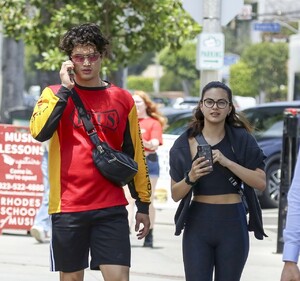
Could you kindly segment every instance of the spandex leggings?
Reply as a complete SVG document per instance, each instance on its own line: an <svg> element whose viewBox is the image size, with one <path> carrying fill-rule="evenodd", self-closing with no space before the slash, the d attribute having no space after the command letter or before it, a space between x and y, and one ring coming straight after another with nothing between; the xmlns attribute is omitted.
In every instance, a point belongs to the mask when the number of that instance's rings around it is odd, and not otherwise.
<svg viewBox="0 0 300 281"><path fill-rule="evenodd" d="M183 256L186 279L186 281L211 281L214 275L214 281L239 281L246 261L248 256L249 248L249 239L246 220L245 210L242 203L232 204L209 204L196 202L192 201L183 237Z"/></svg>

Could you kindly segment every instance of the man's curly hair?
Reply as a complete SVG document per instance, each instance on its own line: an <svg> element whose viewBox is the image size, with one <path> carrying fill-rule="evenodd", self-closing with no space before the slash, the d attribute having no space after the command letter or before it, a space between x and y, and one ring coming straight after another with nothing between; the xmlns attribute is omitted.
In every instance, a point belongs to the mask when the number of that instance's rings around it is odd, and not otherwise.
<svg viewBox="0 0 300 281"><path fill-rule="evenodd" d="M72 28L64 34L61 40L59 45L60 49L66 53L70 57L74 48L79 45L87 46L88 45L95 46L98 52L102 55L107 55L107 49L110 42L103 36L101 31L98 25L91 23L87 23Z"/></svg>

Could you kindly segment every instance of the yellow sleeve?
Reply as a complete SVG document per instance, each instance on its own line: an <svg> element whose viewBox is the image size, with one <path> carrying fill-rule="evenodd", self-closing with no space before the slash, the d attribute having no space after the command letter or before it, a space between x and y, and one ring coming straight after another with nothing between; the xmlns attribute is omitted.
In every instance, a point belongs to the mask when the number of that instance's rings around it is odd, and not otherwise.
<svg viewBox="0 0 300 281"><path fill-rule="evenodd" d="M138 164L138 171L132 182L128 184L129 189L133 198L136 199L136 204L139 212L144 213L148 213L148 209L151 202L151 186L150 177L148 172L148 168L146 162L146 158L144 153L144 149L137 116L136 108L134 105L128 117L128 121L129 127L130 137L134 151L134 159Z"/></svg>
<svg viewBox="0 0 300 281"><path fill-rule="evenodd" d="M59 121L62 115L67 103L68 96L70 95L70 91L64 87L60 87L56 94L50 87L46 87L43 91L41 95L34 108L33 113L30 120L30 131L32 136L37 140L42 142L51 138L57 127Z"/></svg>

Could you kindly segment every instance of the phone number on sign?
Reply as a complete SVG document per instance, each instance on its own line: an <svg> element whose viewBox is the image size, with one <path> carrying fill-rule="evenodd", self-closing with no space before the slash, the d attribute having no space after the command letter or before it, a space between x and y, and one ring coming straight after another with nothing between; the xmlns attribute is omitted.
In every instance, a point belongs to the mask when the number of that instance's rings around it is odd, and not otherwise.
<svg viewBox="0 0 300 281"><path fill-rule="evenodd" d="M0 190L4 190L9 191L7 190L16 191L42 191L44 190L44 186L41 184L32 184L18 183L14 183L0 182Z"/></svg>

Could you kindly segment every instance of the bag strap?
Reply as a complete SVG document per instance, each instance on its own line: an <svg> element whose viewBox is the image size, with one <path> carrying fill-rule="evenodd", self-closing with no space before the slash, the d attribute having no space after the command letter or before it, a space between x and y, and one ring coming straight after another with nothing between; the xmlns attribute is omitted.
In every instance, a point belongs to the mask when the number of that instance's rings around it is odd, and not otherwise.
<svg viewBox="0 0 300 281"><path fill-rule="evenodd" d="M199 134L195 136L195 138L197 141L199 145L208 144L206 140L204 139L203 134Z"/></svg>
<svg viewBox="0 0 300 281"><path fill-rule="evenodd" d="M85 107L84 106L82 101L74 88L72 88L71 93L72 91L71 97L77 109L78 113L80 117L83 122L84 127L87 134L90 138L93 144L97 147L103 143L99 138L97 134L97 132L93 124L90 120L90 117L87 112Z"/></svg>

